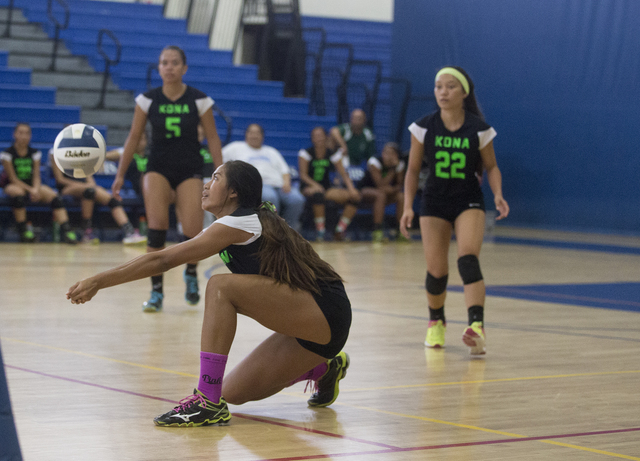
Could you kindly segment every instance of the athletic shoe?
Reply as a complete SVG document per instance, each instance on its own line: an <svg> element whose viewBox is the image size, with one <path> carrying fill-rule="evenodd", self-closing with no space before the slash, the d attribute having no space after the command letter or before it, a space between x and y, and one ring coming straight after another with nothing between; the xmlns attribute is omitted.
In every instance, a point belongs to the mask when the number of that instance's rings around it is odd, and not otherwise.
<svg viewBox="0 0 640 461"><path fill-rule="evenodd" d="M26 230L20 234L20 241L23 243L31 243L35 242L36 238L34 232L30 230Z"/></svg>
<svg viewBox="0 0 640 461"><path fill-rule="evenodd" d="M350 241L350 239L346 232L341 232L336 230L333 235L333 241L338 242L346 242Z"/></svg>
<svg viewBox="0 0 640 461"><path fill-rule="evenodd" d="M339 381L345 377L350 363L349 355L343 351L329 361L327 371L317 382L317 390L308 401L308 405L312 407L325 407L330 405L337 399L339 392Z"/></svg>
<svg viewBox="0 0 640 461"><path fill-rule="evenodd" d="M99 239L96 237L91 228L88 228L84 230L82 238L82 242L85 243L91 243L95 244L99 243Z"/></svg>
<svg viewBox="0 0 640 461"><path fill-rule="evenodd" d="M469 355L482 355L486 354L485 341L485 334L482 322L476 321L478 322L474 322L464 330L463 334L462 339L465 344L470 347Z"/></svg>
<svg viewBox="0 0 640 461"><path fill-rule="evenodd" d="M137 231L134 232L128 235L123 238L122 243L125 245L143 245L147 243L147 237L145 236L141 236Z"/></svg>
<svg viewBox="0 0 640 461"><path fill-rule="evenodd" d="M152 313L158 312L162 309L163 305L163 293L157 292L159 291L151 291L151 296L149 300L143 303L143 312Z"/></svg>
<svg viewBox="0 0 640 461"><path fill-rule="evenodd" d="M192 427L212 425L228 425L231 417L226 401L221 397L219 402L216 404L212 402L203 394L198 390L194 389L194 394L182 399L176 407L170 411L153 419L156 426L171 427Z"/></svg>
<svg viewBox="0 0 640 461"><path fill-rule="evenodd" d="M315 241L318 242L324 242L325 240L325 231L316 231L316 236Z"/></svg>
<svg viewBox="0 0 640 461"><path fill-rule="evenodd" d="M61 232L61 241L65 243L72 244L77 244L78 242L77 236L74 231L69 231L65 232Z"/></svg>
<svg viewBox="0 0 640 461"><path fill-rule="evenodd" d="M384 234L384 231L380 229L376 230L374 230L371 235L371 238L372 242L379 243L388 241Z"/></svg>
<svg viewBox="0 0 640 461"><path fill-rule="evenodd" d="M435 321L429 321L427 333L424 345L431 348L440 348L444 347L446 326L446 323L441 320Z"/></svg>
<svg viewBox="0 0 640 461"><path fill-rule="evenodd" d="M186 274L186 269L183 277L186 284L185 298L188 304L193 305L197 305L200 299L197 276L190 275Z"/></svg>
<svg viewBox="0 0 640 461"><path fill-rule="evenodd" d="M401 233L399 231L395 238L395 242L402 243L407 243L413 241L409 238L406 237Z"/></svg>

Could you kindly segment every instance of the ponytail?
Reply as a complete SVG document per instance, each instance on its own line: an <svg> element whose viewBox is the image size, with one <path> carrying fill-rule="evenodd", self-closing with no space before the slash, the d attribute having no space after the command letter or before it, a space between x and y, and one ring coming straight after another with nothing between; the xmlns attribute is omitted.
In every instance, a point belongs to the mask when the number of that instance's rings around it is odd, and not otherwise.
<svg viewBox="0 0 640 461"><path fill-rule="evenodd" d="M287 224L285 220L278 216L273 205L269 202L263 202L256 211L262 226L262 242L259 252L259 256L261 261L260 274L275 279L277 283L289 285L294 289L300 289L316 293L320 292L318 281L337 281L342 279L328 263L321 259L313 249L309 242Z"/></svg>

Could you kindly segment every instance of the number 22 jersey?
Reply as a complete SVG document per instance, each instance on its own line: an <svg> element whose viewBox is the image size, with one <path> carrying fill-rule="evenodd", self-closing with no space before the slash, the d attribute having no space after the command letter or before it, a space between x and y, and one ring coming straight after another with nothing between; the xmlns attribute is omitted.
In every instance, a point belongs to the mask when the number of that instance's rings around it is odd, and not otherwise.
<svg viewBox="0 0 640 461"><path fill-rule="evenodd" d="M481 161L480 150L488 145L496 135L496 131L479 117L465 110L465 119L463 124L456 132L451 132L445 127L439 110L411 124L408 129L424 147L424 159L428 166L429 171L423 196L444 198L477 196L481 191L479 183L475 174L478 170Z"/></svg>

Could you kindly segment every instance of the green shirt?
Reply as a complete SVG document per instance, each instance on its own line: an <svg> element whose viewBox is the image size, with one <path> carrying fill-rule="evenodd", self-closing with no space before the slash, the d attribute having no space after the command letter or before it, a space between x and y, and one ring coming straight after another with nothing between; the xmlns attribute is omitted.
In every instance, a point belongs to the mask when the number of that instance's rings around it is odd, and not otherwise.
<svg viewBox="0 0 640 461"><path fill-rule="evenodd" d="M351 165L357 166L376 154L375 136L371 130L367 127L364 128L362 133L357 135L352 132L349 122L338 126L339 131L347 146L349 158Z"/></svg>

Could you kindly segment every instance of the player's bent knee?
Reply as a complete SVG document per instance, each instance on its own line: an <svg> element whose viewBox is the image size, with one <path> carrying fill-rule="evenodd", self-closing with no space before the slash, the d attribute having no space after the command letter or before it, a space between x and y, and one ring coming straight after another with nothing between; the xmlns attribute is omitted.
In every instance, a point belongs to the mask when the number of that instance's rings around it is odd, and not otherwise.
<svg viewBox="0 0 640 461"><path fill-rule="evenodd" d="M23 194L18 196L12 196L10 199L11 207L14 209L18 209L25 208L26 204L26 198Z"/></svg>
<svg viewBox="0 0 640 461"><path fill-rule="evenodd" d="M426 289L429 294L435 295L439 295L443 293L446 289L448 281L448 274L441 277L434 277L431 273L427 272L426 281L425 286L426 284Z"/></svg>
<svg viewBox="0 0 640 461"><path fill-rule="evenodd" d="M62 209L64 206L62 199L58 196L57 196L51 201L50 206L52 210Z"/></svg>
<svg viewBox="0 0 640 461"><path fill-rule="evenodd" d="M317 192L310 196L309 199L310 203L314 204L315 205L321 205L325 203L325 197L323 193L319 192Z"/></svg>
<svg viewBox="0 0 640 461"><path fill-rule="evenodd" d="M107 204L108 207L112 210L117 207L122 206L122 202L114 198L111 198Z"/></svg>
<svg viewBox="0 0 640 461"><path fill-rule="evenodd" d="M483 279L482 273L481 272L478 258L474 255L463 255L458 260L458 269L463 282L465 285L477 282Z"/></svg>

